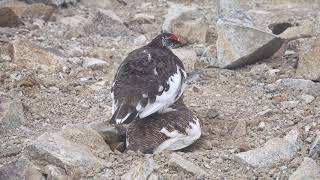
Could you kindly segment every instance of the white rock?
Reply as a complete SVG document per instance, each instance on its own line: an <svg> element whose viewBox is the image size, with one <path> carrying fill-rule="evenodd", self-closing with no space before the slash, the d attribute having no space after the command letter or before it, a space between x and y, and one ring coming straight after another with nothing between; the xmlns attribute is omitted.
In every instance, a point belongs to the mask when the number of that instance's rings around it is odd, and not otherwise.
<svg viewBox="0 0 320 180"><path fill-rule="evenodd" d="M150 176L152 176L152 178L159 179L158 175L154 172L158 167L152 158L147 156L146 158L145 156L145 161L141 162L137 165L134 165L132 169L131 169L121 177L121 179L126 180L135 180L150 179Z"/></svg>
<svg viewBox="0 0 320 180"><path fill-rule="evenodd" d="M85 58L83 63L83 67L85 68L89 68L93 70L101 70L107 67L109 64L105 61L99 59L93 58Z"/></svg>
<svg viewBox="0 0 320 180"><path fill-rule="evenodd" d="M112 2L111 4L110 0L80 0L80 4L81 3L85 6L93 8L97 8L110 9L112 8Z"/></svg>
<svg viewBox="0 0 320 180"><path fill-rule="evenodd" d="M134 45L136 46L140 46L144 45L147 39L144 35L141 35L137 37L134 39Z"/></svg>
<svg viewBox="0 0 320 180"><path fill-rule="evenodd" d="M74 15L76 16L64 17L60 18L59 21L60 23L65 25L68 26L73 27L77 27L82 26L88 22L88 19L85 18L79 15Z"/></svg>
<svg viewBox="0 0 320 180"><path fill-rule="evenodd" d="M305 157L303 161L299 167L297 169L289 178L289 180L315 180L320 179L320 168L318 164L312 159L307 157Z"/></svg>
<svg viewBox="0 0 320 180"><path fill-rule="evenodd" d="M282 138L275 138L271 139L268 141L266 143L263 147L254 149L246 152L242 152L235 155L235 160L236 160L244 164L249 165L255 167L269 167L280 161L288 160L294 156L298 151L300 147L299 138L299 133L298 131L294 129L294 130L290 131L286 137Z"/></svg>
<svg viewBox="0 0 320 180"><path fill-rule="evenodd" d="M193 163L185 159L181 156L175 153L172 153L169 160L169 165L173 167L180 168L184 169L183 170L198 176L200 177L205 175L205 171L201 168Z"/></svg>

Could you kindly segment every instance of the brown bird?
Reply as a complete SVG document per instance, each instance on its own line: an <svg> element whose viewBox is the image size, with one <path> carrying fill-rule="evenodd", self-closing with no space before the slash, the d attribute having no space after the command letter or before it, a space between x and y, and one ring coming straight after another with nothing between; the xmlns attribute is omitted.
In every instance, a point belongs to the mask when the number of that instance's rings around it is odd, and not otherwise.
<svg viewBox="0 0 320 180"><path fill-rule="evenodd" d="M139 120L140 121L134 121L128 126L126 136L126 144L127 150L139 151L146 154L158 153L164 150L178 150L189 146L201 137L201 133L200 120L195 116L193 112L188 109L183 103L180 99L178 103L177 101L172 107L173 111L161 114L154 114Z"/></svg>

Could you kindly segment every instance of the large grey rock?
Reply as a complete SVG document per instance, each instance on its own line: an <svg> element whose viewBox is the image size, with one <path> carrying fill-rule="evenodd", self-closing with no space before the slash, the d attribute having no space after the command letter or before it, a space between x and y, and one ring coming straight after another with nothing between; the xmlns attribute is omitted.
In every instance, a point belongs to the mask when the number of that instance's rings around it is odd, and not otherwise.
<svg viewBox="0 0 320 180"><path fill-rule="evenodd" d="M305 157L303 161L299 167L297 169L289 178L289 180L316 180L320 179L320 168L314 160L310 158L306 157Z"/></svg>
<svg viewBox="0 0 320 180"><path fill-rule="evenodd" d="M300 47L299 54L299 60L296 72L298 76L303 78L306 79L319 81L320 79L320 70L319 72L320 66L320 57L319 59L320 53L320 38L309 38L311 39L304 40Z"/></svg>
<svg viewBox="0 0 320 180"><path fill-rule="evenodd" d="M282 44L282 40L276 36L272 34L261 31L257 29L236 24L231 22L225 21L220 19L217 23L217 31L218 35L217 44L217 59L214 60L213 65L217 66L221 68L233 68L253 63L260 60L267 58L271 56L280 48Z"/></svg>
<svg viewBox="0 0 320 180"><path fill-rule="evenodd" d="M12 8L8 7L1 7L0 10L0 27L16 27L24 24L16 13Z"/></svg>
<svg viewBox="0 0 320 180"><path fill-rule="evenodd" d="M46 49L42 48L31 43L30 41L22 39L19 39L12 42L12 50L10 55L13 60L14 63L20 68L25 69L23 68L32 69L41 69L45 71L55 71L59 69L60 67L60 61L61 63L63 58L53 51L50 51Z"/></svg>
<svg viewBox="0 0 320 180"><path fill-rule="evenodd" d="M25 120L24 116L23 107L21 101L17 99L13 99L5 97L1 97L0 95L0 134L2 134L9 131L19 127L23 124Z"/></svg>
<svg viewBox="0 0 320 180"><path fill-rule="evenodd" d="M67 126L63 128L62 132L52 133L46 133L42 135L32 143L25 148L25 153L29 159L41 166L44 170L46 165L52 165L63 168L67 174L67 175L75 178L91 176L95 174L99 171L106 166L106 161L102 159L106 157L110 151L109 147L105 144L101 136L96 132L92 130L80 127Z"/></svg>
<svg viewBox="0 0 320 180"><path fill-rule="evenodd" d="M171 32L177 35L181 38L186 42L193 43L204 43L206 42L206 38L208 31L209 26L207 21L205 17L199 13L199 9L195 6L187 6L180 4L175 4L171 3L166 16L164 22L162 26L162 31L167 32Z"/></svg>
<svg viewBox="0 0 320 180"><path fill-rule="evenodd" d="M25 0L26 2L31 3L43 3L49 5L55 6L58 7L66 5L72 5L77 3L77 0Z"/></svg>
<svg viewBox="0 0 320 180"><path fill-rule="evenodd" d="M297 79L285 78L286 79L281 79L277 80L274 84L271 85L272 88L279 89L288 88L294 90L298 90L310 95L315 96L320 96L320 83L317 83L310 80L301 79Z"/></svg>
<svg viewBox="0 0 320 180"><path fill-rule="evenodd" d="M153 177L153 179L159 179L159 175L154 171L158 168L152 157L150 157L146 156L144 161L140 162L139 163L138 165L134 165L132 169L131 169L121 177L121 179L126 180L143 180L150 179L150 177Z"/></svg>
<svg viewBox="0 0 320 180"><path fill-rule="evenodd" d="M239 161L241 163L255 167L269 167L281 161L287 160L293 157L298 151L300 147L299 136L299 131L295 129L291 131L283 138L275 138L271 139L268 141L266 143L263 147L254 149L246 152L242 152L235 155L235 160Z"/></svg>
<svg viewBox="0 0 320 180"><path fill-rule="evenodd" d="M179 168L187 172L192 173L192 174L197 176L200 177L204 176L206 172L201 168L193 163L187 160L181 156L175 153L172 153L169 160L169 166L171 166L179 169Z"/></svg>
<svg viewBox="0 0 320 180"><path fill-rule="evenodd" d="M29 161L24 159L20 159L12 162L8 164L6 164L1 167L0 168L0 179L3 180L23 180L21 179L28 180L45 180L45 177L40 173L35 165L34 165Z"/></svg>
<svg viewBox="0 0 320 180"><path fill-rule="evenodd" d="M128 32L128 30L124 24L124 23L117 14L115 14L112 10L98 9L98 11L88 24L84 27L86 32L89 33L94 33L102 35L100 36L114 37L126 35Z"/></svg>
<svg viewBox="0 0 320 180"><path fill-rule="evenodd" d="M250 16L246 13L242 7L242 5L239 0L219 0L217 4L217 7L219 18L238 24L244 25L248 27L253 27L254 25Z"/></svg>

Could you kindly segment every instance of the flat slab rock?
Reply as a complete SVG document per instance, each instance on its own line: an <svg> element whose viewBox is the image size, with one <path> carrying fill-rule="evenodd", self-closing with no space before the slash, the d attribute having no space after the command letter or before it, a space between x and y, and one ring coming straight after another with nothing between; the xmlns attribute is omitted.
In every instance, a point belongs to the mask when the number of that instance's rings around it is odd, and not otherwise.
<svg viewBox="0 0 320 180"><path fill-rule="evenodd" d="M0 168L0 179L3 180L18 180L22 179L31 180L45 180L45 177L40 173L35 165L34 165L29 161L25 159L20 159L16 161L14 161L1 167Z"/></svg>
<svg viewBox="0 0 320 180"><path fill-rule="evenodd" d="M215 66L222 68L234 68L249 64L251 64L260 60L265 59L271 56L280 48L282 44L282 40L278 37L272 34L265 32L259 30L254 28L241 25L231 22L225 20L219 19L217 23L217 31L218 35L217 44L217 58L211 63Z"/></svg>
<svg viewBox="0 0 320 180"><path fill-rule="evenodd" d="M21 101L17 99L14 99L3 97L0 96L0 134L4 133L19 127L24 123L25 119L24 115L23 108Z"/></svg>
<svg viewBox="0 0 320 180"><path fill-rule="evenodd" d="M255 167L269 167L281 161L290 159L291 158L297 153L300 147L299 146L299 134L298 130L293 129L283 138L275 138L271 139L268 141L266 143L263 147L254 149L246 152L242 152L235 155L235 160L246 165L252 166Z"/></svg>
<svg viewBox="0 0 320 180"><path fill-rule="evenodd" d="M203 169L191 162L187 160L181 156L177 154L173 153L170 157L169 161L169 165L172 167L176 167L199 177L203 177L206 173Z"/></svg>
<svg viewBox="0 0 320 180"><path fill-rule="evenodd" d="M85 177L90 176L95 174L105 167L106 162L103 158L107 156L110 151L110 147L105 144L103 139L98 133L93 130L79 127L71 126L65 126L61 132L51 133L45 133L42 135L31 144L25 148L25 155L32 161L37 165L41 166L44 169L46 165L52 165L64 168L68 176L77 177Z"/></svg>

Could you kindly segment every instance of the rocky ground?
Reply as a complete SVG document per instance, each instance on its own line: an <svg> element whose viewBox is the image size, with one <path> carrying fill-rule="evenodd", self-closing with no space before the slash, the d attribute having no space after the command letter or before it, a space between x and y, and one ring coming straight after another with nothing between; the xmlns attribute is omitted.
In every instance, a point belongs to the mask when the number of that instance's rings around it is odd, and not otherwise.
<svg viewBox="0 0 320 180"><path fill-rule="evenodd" d="M0 1L0 179L20 178L24 176L35 179L252 179L320 179L320 163L319 159L320 145L320 70L320 24L319 1L278 0L274 1L222 1L219 6L217 1L203 0L146 1L138 0L99 0L95 1L83 0L79 2L72 0L42 0L14 1ZM191 147L179 152L164 152L160 154L147 156L132 152L125 153L113 152L103 139L103 131L107 128L111 113L110 87L117 67L129 52L145 44L162 31L170 31L179 35L186 45L173 51L183 60L188 72L198 72L197 78L188 88L185 93L185 103L202 121L203 134L200 140Z"/></svg>

